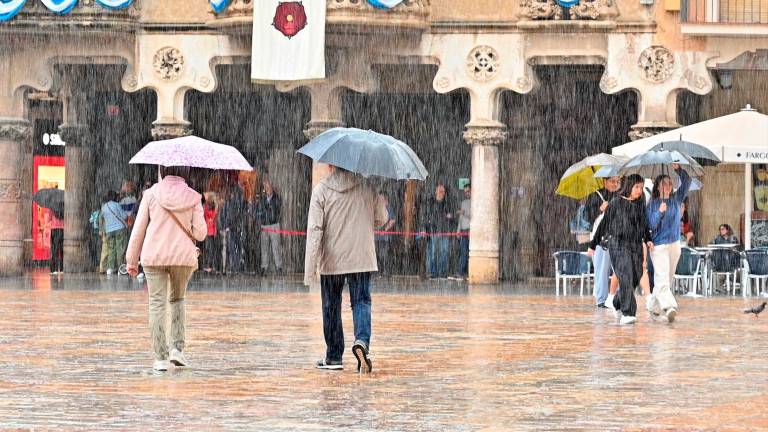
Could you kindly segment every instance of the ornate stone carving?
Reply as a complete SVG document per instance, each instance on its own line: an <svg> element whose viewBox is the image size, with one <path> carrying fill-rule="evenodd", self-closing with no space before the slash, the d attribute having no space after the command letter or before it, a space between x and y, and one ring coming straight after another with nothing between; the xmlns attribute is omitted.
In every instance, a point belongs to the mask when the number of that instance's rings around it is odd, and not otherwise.
<svg viewBox="0 0 768 432"><path fill-rule="evenodd" d="M599 18L603 0L581 0L578 4L570 8L569 11L571 19L590 19L595 20Z"/></svg>
<svg viewBox="0 0 768 432"><path fill-rule="evenodd" d="M201 87L206 88L207 88L211 85L212 81L210 77L203 75L205 76L201 76L198 81Z"/></svg>
<svg viewBox="0 0 768 432"><path fill-rule="evenodd" d="M129 74L125 79L125 86L127 90L131 90L136 89L136 88L138 84L138 79L137 75L133 74Z"/></svg>
<svg viewBox="0 0 768 432"><path fill-rule="evenodd" d="M463 134L464 141L473 146L500 146L508 139L508 133L505 126L468 126L466 131Z"/></svg>
<svg viewBox="0 0 768 432"><path fill-rule="evenodd" d="M21 196L21 192L18 180L2 180L0 183L0 201L16 201L20 200Z"/></svg>
<svg viewBox="0 0 768 432"><path fill-rule="evenodd" d="M180 78L184 64L184 58L181 52L178 48L170 47L165 47L158 50L153 57L153 67L156 75L165 81L170 81Z"/></svg>
<svg viewBox="0 0 768 432"><path fill-rule="evenodd" d="M80 147L89 145L91 141L91 130L87 125L77 124L62 124L59 128L58 132L61 139L66 143L67 147Z"/></svg>
<svg viewBox="0 0 768 432"><path fill-rule="evenodd" d="M530 87L532 83L530 78L526 76L522 76L517 78L515 83L518 90L524 90Z"/></svg>
<svg viewBox="0 0 768 432"><path fill-rule="evenodd" d="M339 10L362 11L376 11L376 9L365 0L327 0L327 8L328 12ZM389 12L393 13L427 15L430 4L430 0L405 0Z"/></svg>
<svg viewBox="0 0 768 432"><path fill-rule="evenodd" d="M615 77L603 75L600 82L600 86L601 90L605 93L609 93L618 86L618 79Z"/></svg>
<svg viewBox="0 0 768 432"><path fill-rule="evenodd" d="M171 123L173 124L157 124L153 125L151 133L154 140L165 140L184 136L191 135L193 131L189 124Z"/></svg>
<svg viewBox="0 0 768 432"><path fill-rule="evenodd" d="M557 4L554 0L522 0L520 5L521 7L521 14L533 20L544 20L553 19L558 20L562 19L563 13L563 8Z"/></svg>
<svg viewBox="0 0 768 432"><path fill-rule="evenodd" d="M667 131L673 128L672 127L654 126L646 127L648 126L641 126L635 125L631 126L631 130L628 134L631 141L635 141L641 139L650 137Z"/></svg>
<svg viewBox="0 0 768 432"><path fill-rule="evenodd" d="M0 140L20 141L29 138L32 132L31 124L27 121L23 120L6 120L0 119Z"/></svg>
<svg viewBox="0 0 768 432"><path fill-rule="evenodd" d="M436 84L437 88L442 89L448 89L450 86L450 79L447 77L442 77L438 79L437 78Z"/></svg>
<svg viewBox="0 0 768 432"><path fill-rule="evenodd" d="M305 137L309 140L313 139L322 133L332 128L337 127L342 127L345 125L341 122L333 121L310 121L305 127L303 131Z"/></svg>
<svg viewBox="0 0 768 432"><path fill-rule="evenodd" d="M491 79L496 75L501 66L500 62L499 55L495 49L486 45L482 45L474 48L467 56L467 73L476 80L481 81L487 81Z"/></svg>
<svg viewBox="0 0 768 432"><path fill-rule="evenodd" d="M655 83L660 83L666 81L673 73L675 65L674 55L666 48L662 46L652 46L645 49L640 55L638 61L638 66L644 73L644 78Z"/></svg>

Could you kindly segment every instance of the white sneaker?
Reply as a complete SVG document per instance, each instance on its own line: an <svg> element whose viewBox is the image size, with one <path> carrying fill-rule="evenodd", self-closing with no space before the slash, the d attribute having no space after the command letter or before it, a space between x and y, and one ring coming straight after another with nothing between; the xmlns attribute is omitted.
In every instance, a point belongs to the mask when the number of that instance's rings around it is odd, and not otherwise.
<svg viewBox="0 0 768 432"><path fill-rule="evenodd" d="M677 312L675 308L669 308L666 312L666 317L668 322L670 323L674 322L676 315Z"/></svg>
<svg viewBox="0 0 768 432"><path fill-rule="evenodd" d="M153 365L153 369L156 371L166 371L168 370L170 366L170 362L167 360L155 360Z"/></svg>
<svg viewBox="0 0 768 432"><path fill-rule="evenodd" d="M654 294L651 293L646 296L646 308L649 312L654 313L654 308L655 298Z"/></svg>
<svg viewBox="0 0 768 432"><path fill-rule="evenodd" d="M620 325L627 325L632 324L636 322L636 317L632 316L622 316L620 320Z"/></svg>
<svg viewBox="0 0 768 432"><path fill-rule="evenodd" d="M613 302L615 295L609 294L604 304L609 310L615 310L614 305L613 307Z"/></svg>
<svg viewBox="0 0 768 432"><path fill-rule="evenodd" d="M111 275L113 274L113 270L111 269L107 269L106 271L106 275Z"/></svg>
<svg viewBox="0 0 768 432"><path fill-rule="evenodd" d="M621 310L618 310L614 309L613 312L616 319L620 319L622 318L622 314Z"/></svg>
<svg viewBox="0 0 768 432"><path fill-rule="evenodd" d="M188 366L188 363L184 356L182 352L174 348L171 350L169 358L170 358L170 362L174 365L179 367L183 367Z"/></svg>
<svg viewBox="0 0 768 432"><path fill-rule="evenodd" d="M139 282L143 281L145 278L145 274L143 273L139 273L136 278Z"/></svg>

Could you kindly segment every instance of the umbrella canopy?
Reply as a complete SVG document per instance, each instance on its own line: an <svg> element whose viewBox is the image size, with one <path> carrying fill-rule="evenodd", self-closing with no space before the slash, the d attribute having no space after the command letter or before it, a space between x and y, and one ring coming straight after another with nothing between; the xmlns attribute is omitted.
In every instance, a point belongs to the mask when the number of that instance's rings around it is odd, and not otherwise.
<svg viewBox="0 0 768 432"><path fill-rule="evenodd" d="M743 150L764 148L768 142L768 116L748 107L736 113L715 118L655 135L650 137L627 143L613 148L612 154L633 157L646 151L661 143L683 139L700 145L710 150L725 163L743 163L743 157Z"/></svg>
<svg viewBox="0 0 768 432"><path fill-rule="evenodd" d="M376 176L400 180L412 179L425 181L428 173L422 162L411 148L404 143L390 136L354 128L333 128L321 134L297 151L309 157L315 161L333 165L360 174L365 177Z"/></svg>
<svg viewBox="0 0 768 432"><path fill-rule="evenodd" d="M694 160L690 157L678 151L672 150L654 150L636 156L624 164L619 170L620 175L639 174L645 178L654 179L661 174L671 176L676 182L677 176L671 166L673 163L681 164L691 177L704 175L704 169Z"/></svg>
<svg viewBox="0 0 768 432"><path fill-rule="evenodd" d="M610 165L619 165L626 162L627 158L601 153L600 154L589 156L574 164L567 169L561 178L555 193L559 195L577 199L582 199L597 190L603 187L603 179L595 176L595 172L603 166Z"/></svg>
<svg viewBox="0 0 768 432"><path fill-rule="evenodd" d="M36 192L33 197L33 201L42 207L49 209L54 212L55 216L60 219L63 219L64 207L64 202L65 192L62 190L54 188L44 188L46 189L41 189Z"/></svg>
<svg viewBox="0 0 768 432"><path fill-rule="evenodd" d="M651 150L676 150L691 157L702 165L715 165L721 162L720 158L708 148L701 145L680 139L675 141L668 141L662 142L652 147Z"/></svg>
<svg viewBox="0 0 768 432"><path fill-rule="evenodd" d="M234 147L209 141L199 137L191 135L172 139L149 142L128 163L133 164L146 164L161 165L167 167L180 166L213 169L253 171L253 169L240 152Z"/></svg>

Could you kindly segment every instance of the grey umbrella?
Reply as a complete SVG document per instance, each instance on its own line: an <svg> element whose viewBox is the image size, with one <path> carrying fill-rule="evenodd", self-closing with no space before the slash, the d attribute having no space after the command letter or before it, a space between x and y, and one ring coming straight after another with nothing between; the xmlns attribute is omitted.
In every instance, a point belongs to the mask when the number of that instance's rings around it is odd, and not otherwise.
<svg viewBox="0 0 768 432"><path fill-rule="evenodd" d="M675 150L691 157L702 165L715 165L721 162L721 160L716 154L706 147L698 144L680 139L676 141L670 141L662 142L654 146L649 150Z"/></svg>
<svg viewBox="0 0 768 432"><path fill-rule="evenodd" d="M408 145L390 136L370 131L353 128L333 128L321 134L297 151L309 157L315 161L330 164L360 174L365 177L376 176L399 180L425 180L428 173L422 162Z"/></svg>
<svg viewBox="0 0 768 432"><path fill-rule="evenodd" d="M624 164L619 170L619 174L623 176L631 174L638 174L646 178L654 179L659 175L667 175L676 180L677 176L671 166L674 162L680 164L688 173L692 177L700 176L704 174L703 168L692 158L678 151L672 150L652 150L634 157Z"/></svg>

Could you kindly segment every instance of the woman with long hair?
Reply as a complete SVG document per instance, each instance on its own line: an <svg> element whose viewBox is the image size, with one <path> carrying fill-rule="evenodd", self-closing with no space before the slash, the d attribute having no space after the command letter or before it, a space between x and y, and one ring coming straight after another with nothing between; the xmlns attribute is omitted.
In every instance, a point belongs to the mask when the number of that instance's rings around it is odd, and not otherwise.
<svg viewBox="0 0 768 432"><path fill-rule="evenodd" d="M653 244L650 239L650 234L645 214L643 191L644 180L641 176L634 174L627 177L620 192L619 197L613 199L607 207L602 220L589 247L588 254L592 256L601 239L606 239L613 269L619 280L619 291L612 301L622 325L633 324L636 320L637 304L634 295L634 290L639 284L643 273L644 263L644 244L647 244L649 250L653 250Z"/></svg>
<svg viewBox="0 0 768 432"><path fill-rule="evenodd" d="M171 363L177 366L187 366L188 362L183 354L185 343L185 296L188 283L198 264L198 252L195 241L203 241L207 234L207 226L204 217L200 194L188 186L185 179L190 175L187 167L160 167L161 181L146 191L140 205L129 243L126 257L128 273L132 276L138 275L139 256L144 269L149 290L149 322L155 359L153 369L160 371L166 371ZM171 323L170 348L166 331L167 311L170 307Z"/></svg>
<svg viewBox="0 0 768 432"><path fill-rule="evenodd" d="M674 192L671 178L667 175L660 175L655 180L651 199L646 209L648 224L652 233L652 240L655 246L654 250L649 253L653 266L654 291L647 297L646 306L651 313L665 317L670 322L674 321L678 306L671 289L675 271L681 254L680 235L683 202L687 195L691 182L691 178L679 164L672 164L672 168L677 172L681 182L680 187Z"/></svg>

